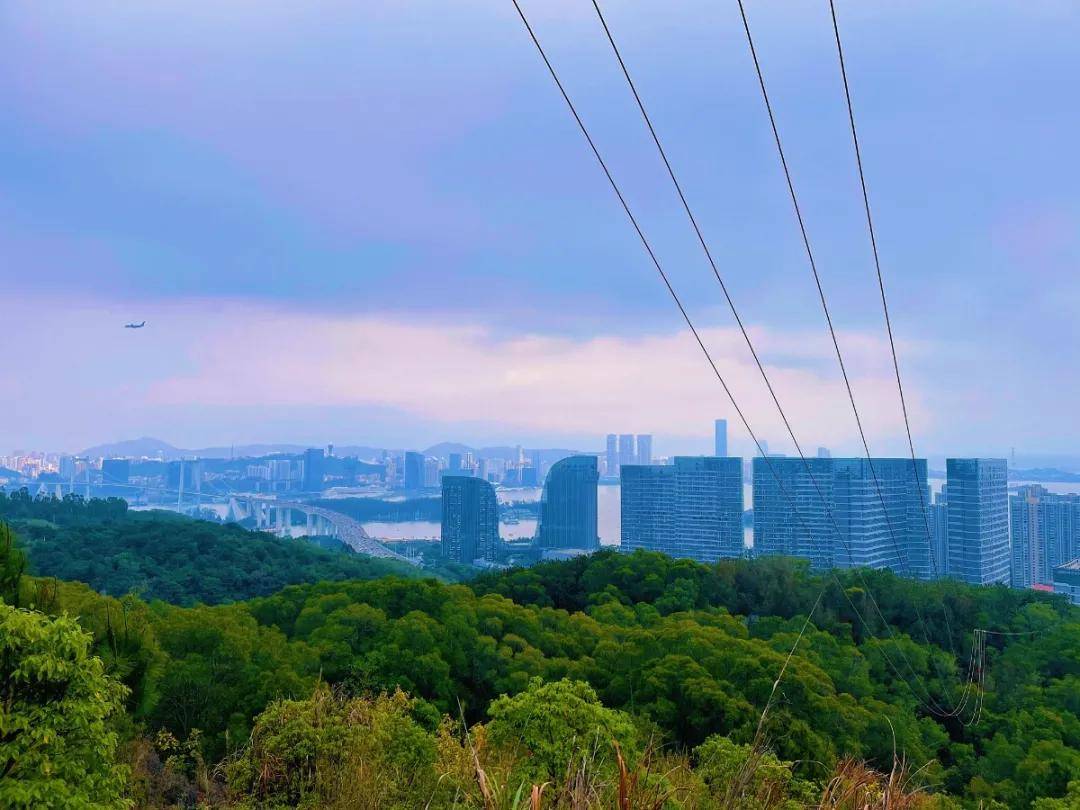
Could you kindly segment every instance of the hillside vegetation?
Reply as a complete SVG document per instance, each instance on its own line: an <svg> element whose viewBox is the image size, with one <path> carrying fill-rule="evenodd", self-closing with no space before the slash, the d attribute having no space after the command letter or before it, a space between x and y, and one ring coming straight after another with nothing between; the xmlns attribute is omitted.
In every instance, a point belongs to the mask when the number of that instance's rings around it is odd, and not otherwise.
<svg viewBox="0 0 1080 810"><path fill-rule="evenodd" d="M248 531L236 525L195 520L166 512L131 512L123 499L91 499L88 503L77 497L33 499L24 490L8 495L0 490L0 519L9 521L21 538L33 574L86 583L101 593L122 595L134 592L149 601L158 599L182 605L226 603L271 594L290 584L377 578L391 574L404 577L419 576L412 566L394 561L379 560L343 551L322 549L302 539L282 539L266 533Z"/></svg>
<svg viewBox="0 0 1080 810"><path fill-rule="evenodd" d="M140 806L466 807L785 808L807 807L1075 807L1080 759L1080 616L1062 600L1037 593L903 580L885 572L840 572L836 580L811 574L800 562L779 558L700 565L655 554L602 552L591 557L486 576L466 586L398 577L289 586L274 594L228 605L190 607L103 596L82 585L18 576L18 550L12 547L1 561L0 595L8 605L77 617L108 677L127 688L123 714L113 719L126 744L116 763ZM1017 635L989 635L971 658L973 626ZM773 685L801 631L803 635L774 694Z"/></svg>

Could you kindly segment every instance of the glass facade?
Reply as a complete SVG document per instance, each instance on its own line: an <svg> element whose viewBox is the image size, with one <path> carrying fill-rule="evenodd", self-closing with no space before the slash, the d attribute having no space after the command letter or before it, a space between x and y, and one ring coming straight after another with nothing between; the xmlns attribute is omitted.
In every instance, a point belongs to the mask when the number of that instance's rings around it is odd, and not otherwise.
<svg viewBox="0 0 1080 810"><path fill-rule="evenodd" d="M753 479L755 555L780 554L808 558L815 569L861 567L892 570L900 575L930 579L935 568L931 558L932 536L926 461L897 458L807 458L754 458Z"/></svg>
<svg viewBox="0 0 1080 810"><path fill-rule="evenodd" d="M802 557L810 560L812 567L818 570L827 569L834 563L832 550L835 533L827 512L832 503L833 459L808 458L805 463L800 458L758 457L753 458L753 478L754 555L782 555Z"/></svg>
<svg viewBox="0 0 1080 810"><path fill-rule="evenodd" d="M1007 481L1007 466L1005 459L965 458L961 459L947 459L949 575L972 584L1010 583L1011 574Z"/></svg>
<svg viewBox="0 0 1080 810"><path fill-rule="evenodd" d="M498 548L498 508L495 490L492 484L480 478L464 475L445 475L442 479L441 497L442 503L441 548L443 558L470 565L475 560L495 561Z"/></svg>
<svg viewBox="0 0 1080 810"><path fill-rule="evenodd" d="M621 493L621 551L632 552L639 549L671 552L666 549L674 545L675 525L674 505L675 499L675 468L671 466L660 466L630 465L623 468L620 475Z"/></svg>
<svg viewBox="0 0 1080 810"><path fill-rule="evenodd" d="M694 457L676 457L670 466L625 466L621 475L622 545L627 552L639 548L663 552L673 557L693 559L702 562L713 562L721 558L742 556L744 552L742 524L743 501L742 488L742 460L738 458Z"/></svg>
<svg viewBox="0 0 1080 810"><path fill-rule="evenodd" d="M545 480L541 501L537 537L539 545L546 548L568 548L595 550L599 545L597 515L597 499L598 467L596 457L584 455L565 458L552 465Z"/></svg>
<svg viewBox="0 0 1080 810"><path fill-rule="evenodd" d="M419 452L407 451L404 456L403 485L406 490L418 490L424 488L425 482L425 456Z"/></svg>

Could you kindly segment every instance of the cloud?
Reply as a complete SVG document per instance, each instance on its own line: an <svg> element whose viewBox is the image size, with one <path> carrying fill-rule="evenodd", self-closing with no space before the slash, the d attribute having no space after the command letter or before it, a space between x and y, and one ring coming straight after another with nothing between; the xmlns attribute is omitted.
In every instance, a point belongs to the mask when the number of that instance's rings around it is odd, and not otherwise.
<svg viewBox="0 0 1080 810"><path fill-rule="evenodd" d="M377 407L444 424L485 423L534 435L597 435L612 429L651 432L677 438L701 436L714 417L727 414L734 427L737 417L691 335L685 331L649 334L634 338L604 334L582 339L534 335L504 339L481 327L448 322L392 320L368 317L317 317L257 307L232 307L197 328L193 339L184 341L185 373L168 373L148 382L143 394L146 407L243 408L256 401L297 408ZM827 341L819 336L755 328L753 339L770 366L772 381L805 445L848 443L854 438L854 423ZM842 335L851 350L847 360L866 425L873 436L894 438L903 430L885 344L870 335ZM717 364L755 430L776 449L786 445L781 424L737 331L713 327L701 333Z"/></svg>

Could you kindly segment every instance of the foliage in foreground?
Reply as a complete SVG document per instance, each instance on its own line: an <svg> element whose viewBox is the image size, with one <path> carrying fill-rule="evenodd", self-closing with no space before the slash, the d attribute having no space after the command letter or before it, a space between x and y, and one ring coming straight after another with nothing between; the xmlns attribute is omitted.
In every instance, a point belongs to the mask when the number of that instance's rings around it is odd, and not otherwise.
<svg viewBox="0 0 1080 810"><path fill-rule="evenodd" d="M841 573L839 583L821 580L790 560L731 561L708 567L651 554L612 554L487 577L469 587L399 578L293 586L271 596L230 605L185 607L102 596L79 584L20 577L17 549L0 559L0 595L7 603L78 617L106 671L131 689L125 706L143 736L126 733L139 784L181 806L197 795L230 802L242 791L206 763L240 761L263 712L282 701L302 704L325 682L344 700L407 692L410 717L438 742L439 718L452 717L459 748L471 756L469 738L486 741L488 788L504 802L545 783L544 802L569 783L567 773L557 774L566 707L577 706L606 732L570 735L593 744L585 775L611 786L638 773L635 791L665 792L658 780L682 756L703 781L711 765L694 759L704 746L745 750L757 740L756 727L774 680L822 585L823 599L785 674L765 732L776 762L801 762L792 779L823 779L852 757L877 772L892 772L895 751L919 768L921 781L971 806L1029 808L1036 799L1063 801L1080 766L1080 627L1076 611L1045 595L948 583L918 584L882 573ZM949 648L960 647L971 627L989 627L1022 634L988 638L982 678L966 689L981 712L939 718L923 704L955 698L969 660ZM852 614L852 601L869 615L868 584L882 613L868 628ZM531 717L518 736L499 737L499 722ZM761 801L770 801L777 777L760 785ZM941 602L949 606L955 638L941 619ZM564 679L570 691L544 696ZM757 783L740 775L740 791ZM720 768L715 779L730 782L730 773ZM764 757L753 773L769 773ZM521 709L520 697L541 713ZM929 620L924 629L913 605ZM889 661L908 664L897 673Z"/></svg>
<svg viewBox="0 0 1080 810"><path fill-rule="evenodd" d="M258 717L249 742L237 755L213 769L173 759L174 776L189 772L195 799L207 807L414 808L483 808L493 810L616 808L622 810L797 810L807 807L897 810L926 810L954 806L921 790L901 765L881 775L852 760L841 761L834 773L815 782L796 774L794 764L716 735L690 753L662 752L646 740L646 731L637 728L629 714L604 708L586 684L568 681L545 684L535 680L521 695L501 699L489 722L468 727L445 716L435 724L402 692L352 698L321 684L309 699L276 701ZM145 794L142 802L154 805L154 796Z"/></svg>
<svg viewBox="0 0 1080 810"><path fill-rule="evenodd" d="M109 721L121 712L126 689L116 680L105 675L102 661L90 654L92 638L71 618L50 619L41 613L0 604L0 806L7 808L78 807L116 808L128 806L122 796L126 787L126 770L115 761L119 735Z"/></svg>

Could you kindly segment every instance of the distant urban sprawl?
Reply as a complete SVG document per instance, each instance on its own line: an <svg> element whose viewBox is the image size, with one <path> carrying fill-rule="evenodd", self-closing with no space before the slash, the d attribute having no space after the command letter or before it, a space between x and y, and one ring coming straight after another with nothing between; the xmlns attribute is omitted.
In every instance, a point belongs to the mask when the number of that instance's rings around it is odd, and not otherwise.
<svg viewBox="0 0 1080 810"><path fill-rule="evenodd" d="M618 543L623 551L648 550L706 563L732 557L782 555L805 558L813 569L869 567L919 579L952 577L974 585L998 584L1060 592L1080 604L1080 494L1055 492L1038 483L1011 484L1008 461L994 458L947 458L943 484L934 492L925 458L835 458L822 446L812 458L766 453L748 460L728 455L727 422L715 421L713 455L654 458L651 434L608 434L601 453L503 447L474 451L458 445L438 445L423 452L366 448L297 448L284 446L195 457L165 446L149 450L134 445L128 455L71 455L31 452L0 458L0 485L9 490L25 488L36 497L122 497L135 507L170 508L211 519L240 521L285 536L330 535L361 553L410 559L399 538L373 537L365 527L381 521L426 521L437 526L439 550L444 561L490 569L587 554L600 548L598 489L618 484ZM530 537L502 537L506 528L523 520L536 523Z"/></svg>

